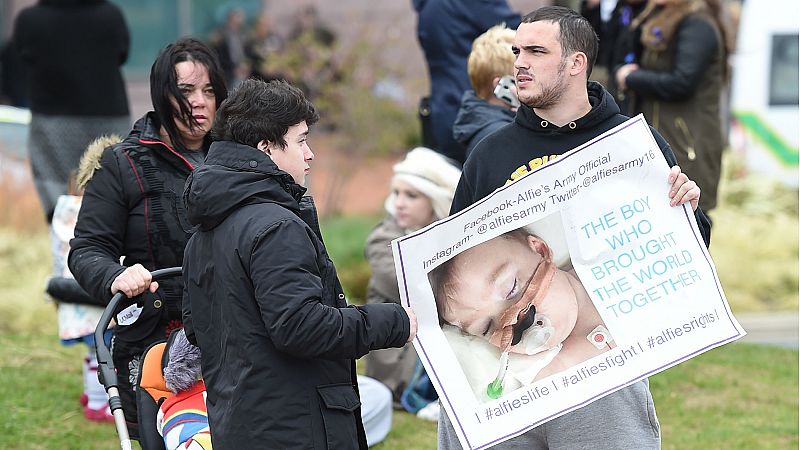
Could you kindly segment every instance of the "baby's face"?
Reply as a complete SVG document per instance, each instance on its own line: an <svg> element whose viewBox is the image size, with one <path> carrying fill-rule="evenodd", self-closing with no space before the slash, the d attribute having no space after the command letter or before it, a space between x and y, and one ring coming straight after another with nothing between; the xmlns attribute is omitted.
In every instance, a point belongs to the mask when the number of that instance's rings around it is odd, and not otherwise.
<svg viewBox="0 0 800 450"><path fill-rule="evenodd" d="M538 240L538 246L544 245L539 239L529 235L525 241L513 236L501 236L474 247L456 256L453 262L453 295L443 312L443 319L471 334L489 340L493 333L506 324L499 323L502 313L520 301L534 272L544 259L536 249ZM517 353L534 354L557 345L569 335L575 324L577 316L577 302L575 294L564 272L557 269L545 296L535 303L536 312L534 325L526 331L521 342L511 347L511 351Z"/></svg>

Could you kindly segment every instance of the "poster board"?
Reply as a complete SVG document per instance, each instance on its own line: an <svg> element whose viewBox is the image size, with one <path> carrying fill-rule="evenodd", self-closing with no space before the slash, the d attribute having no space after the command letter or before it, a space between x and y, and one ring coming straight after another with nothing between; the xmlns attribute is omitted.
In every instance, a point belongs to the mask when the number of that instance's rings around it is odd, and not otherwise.
<svg viewBox="0 0 800 450"><path fill-rule="evenodd" d="M670 170L643 116L637 116L493 193L469 208L392 242L402 303L414 309L420 326L414 345L465 450L487 448L713 348L743 337L745 333L732 314L689 204L670 208L667 179ZM518 333L519 341L510 348L507 366L497 339L507 322L502 321L503 312L524 302L533 306L535 321ZM536 277L547 261L554 266L551 278ZM547 286L544 293L535 294L538 285Z"/></svg>

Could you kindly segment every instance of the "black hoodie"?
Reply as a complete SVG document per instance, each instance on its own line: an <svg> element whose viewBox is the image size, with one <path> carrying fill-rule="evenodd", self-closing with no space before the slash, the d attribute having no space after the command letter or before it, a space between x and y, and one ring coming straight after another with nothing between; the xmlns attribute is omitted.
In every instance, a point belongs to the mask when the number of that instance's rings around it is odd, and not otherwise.
<svg viewBox="0 0 800 450"><path fill-rule="evenodd" d="M589 100L592 108L586 115L561 127L555 125L537 116L533 109L523 104L518 110L513 123L488 136L477 145L464 165L462 175L455 193L451 214L462 210L490 194L496 189L525 175L530 171L628 120L627 116L622 115L613 98L598 82L590 81L588 85ZM677 162L669 145L653 127L650 128L668 164L673 167ZM704 213L698 208L695 214L706 245L710 242L710 224Z"/></svg>
<svg viewBox="0 0 800 450"><path fill-rule="evenodd" d="M306 190L298 185L265 154L249 146L224 141L213 143L205 162L188 178L184 195L189 221L200 228L185 247L184 276L187 296L184 300L184 322L189 340L197 343L201 350L211 431L216 449L281 448L367 448L360 416L354 360L373 349L403 346L409 335L409 319L399 304L385 304L348 307L334 267L323 245L311 197L301 197Z"/></svg>

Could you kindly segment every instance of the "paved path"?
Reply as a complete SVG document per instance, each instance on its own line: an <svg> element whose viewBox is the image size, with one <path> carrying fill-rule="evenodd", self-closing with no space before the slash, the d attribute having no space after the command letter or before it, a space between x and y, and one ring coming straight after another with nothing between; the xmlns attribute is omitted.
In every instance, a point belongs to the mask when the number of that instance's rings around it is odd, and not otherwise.
<svg viewBox="0 0 800 450"><path fill-rule="evenodd" d="M745 337L741 339L742 342L753 343L770 344L790 348L798 349L799 322L797 312L779 312L775 313L758 313L736 314L735 316L747 333Z"/></svg>

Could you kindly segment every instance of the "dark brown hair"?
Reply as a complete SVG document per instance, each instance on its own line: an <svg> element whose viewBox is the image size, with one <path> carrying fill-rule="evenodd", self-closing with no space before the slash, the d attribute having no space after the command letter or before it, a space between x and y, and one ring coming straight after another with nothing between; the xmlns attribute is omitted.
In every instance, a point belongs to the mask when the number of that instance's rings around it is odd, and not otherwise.
<svg viewBox="0 0 800 450"><path fill-rule="evenodd" d="M206 67L215 96L215 100L217 107L227 98L227 90L222 71L215 52L199 40L192 38L182 38L162 49L151 68L150 77L150 90L152 104L160 125L165 129L174 148L179 151L186 150L185 146L175 123L175 118L193 127L199 127L191 112L191 106L178 87L177 80L176 65L181 62L195 62ZM174 98L178 106L177 111L170 100ZM207 144L211 140L206 138Z"/></svg>
<svg viewBox="0 0 800 450"><path fill-rule="evenodd" d="M562 56L576 52L583 52L587 58L587 78L591 73L598 53L599 39L591 25L582 15L571 9L559 6L546 6L535 10L522 18L522 23L532 23L542 21L557 23L559 27L559 40L562 50Z"/></svg>

